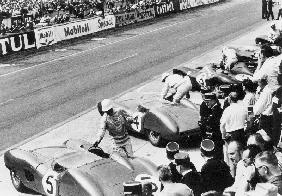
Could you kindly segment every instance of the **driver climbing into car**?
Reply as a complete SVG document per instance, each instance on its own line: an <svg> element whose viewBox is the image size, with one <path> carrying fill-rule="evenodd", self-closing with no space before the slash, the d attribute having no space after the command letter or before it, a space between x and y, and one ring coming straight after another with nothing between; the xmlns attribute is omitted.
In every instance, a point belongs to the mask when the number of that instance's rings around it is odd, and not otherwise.
<svg viewBox="0 0 282 196"><path fill-rule="evenodd" d="M98 103L98 110L102 117L100 121L100 127L97 136L97 140L94 142L93 147L97 147L103 138L106 132L106 130L108 131L111 138L112 143L113 147L113 151L118 153L123 156L132 157L133 153L131 141L127 131L128 125L126 124L131 123L135 123L133 117L124 110L123 110L119 108L113 108L114 104L112 100L110 99L104 99L103 101Z"/></svg>
<svg viewBox="0 0 282 196"><path fill-rule="evenodd" d="M174 103L180 103L180 101L185 95L188 99L190 97L189 92L190 91L194 88L196 88L195 86L200 85L198 84L193 84L197 82L196 81L192 81L192 78L188 75L182 75L175 73L171 74L167 73L164 73L162 76L161 80L164 84L161 94L161 98L165 100L170 101Z"/></svg>

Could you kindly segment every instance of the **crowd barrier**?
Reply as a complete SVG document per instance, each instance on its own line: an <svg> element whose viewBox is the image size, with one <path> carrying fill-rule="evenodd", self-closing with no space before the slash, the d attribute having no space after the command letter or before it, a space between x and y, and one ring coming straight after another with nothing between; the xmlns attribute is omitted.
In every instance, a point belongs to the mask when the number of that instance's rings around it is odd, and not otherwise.
<svg viewBox="0 0 282 196"><path fill-rule="evenodd" d="M26 50L35 49L52 45L61 41L67 40L79 37L101 31L112 28L119 27L155 18L156 17L160 17L170 13L173 13L192 8L204 5L215 3L221 0L167 0L155 5L154 5L149 8L143 9L140 8L130 12L121 13L113 15L108 15L103 18L102 17L98 17L86 19L50 26L45 27L37 28L33 31L9 35L4 37L0 37L0 57L6 55L17 53L17 52Z"/></svg>

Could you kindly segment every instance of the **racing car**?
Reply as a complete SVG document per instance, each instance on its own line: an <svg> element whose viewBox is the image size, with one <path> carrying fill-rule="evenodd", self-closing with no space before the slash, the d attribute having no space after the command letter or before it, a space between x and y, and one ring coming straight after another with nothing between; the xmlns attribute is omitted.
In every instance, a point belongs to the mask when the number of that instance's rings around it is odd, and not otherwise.
<svg viewBox="0 0 282 196"><path fill-rule="evenodd" d="M147 137L152 145L160 147L164 146L168 141L178 141L191 138L194 136L200 135L200 132L198 124L199 108L198 106L187 100L182 100L180 104L173 104L169 102L164 102L159 99L158 95L153 93L151 94L143 91L143 94L134 98L127 100L118 101L114 101L114 107L124 110L128 113L135 117L135 122L130 125L129 130L147 136ZM99 102L98 104L98 112L99 110ZM100 114L102 115L101 109Z"/></svg>
<svg viewBox="0 0 282 196"><path fill-rule="evenodd" d="M108 196L123 195L123 182L133 181L137 179L142 180L139 175L144 175L151 176L153 180L156 175L157 169L156 165L146 159L135 157L125 158L116 153L110 155L99 148L90 148L91 144L82 140L74 140L70 139L59 146L54 146L38 148L29 151L17 148L5 152L4 157L5 166L9 169L12 183L17 191L24 192L28 190L32 190L43 195L54 196ZM154 192L158 191L157 181L154 187Z"/></svg>

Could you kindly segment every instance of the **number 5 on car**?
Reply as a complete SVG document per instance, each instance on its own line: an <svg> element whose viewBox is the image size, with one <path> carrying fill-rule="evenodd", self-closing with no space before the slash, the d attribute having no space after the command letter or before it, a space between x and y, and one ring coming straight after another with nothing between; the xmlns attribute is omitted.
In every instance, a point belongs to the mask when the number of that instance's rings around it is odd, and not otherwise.
<svg viewBox="0 0 282 196"><path fill-rule="evenodd" d="M47 196L58 196L58 177L60 174L54 171L50 171L46 173L42 179L42 182L43 188Z"/></svg>

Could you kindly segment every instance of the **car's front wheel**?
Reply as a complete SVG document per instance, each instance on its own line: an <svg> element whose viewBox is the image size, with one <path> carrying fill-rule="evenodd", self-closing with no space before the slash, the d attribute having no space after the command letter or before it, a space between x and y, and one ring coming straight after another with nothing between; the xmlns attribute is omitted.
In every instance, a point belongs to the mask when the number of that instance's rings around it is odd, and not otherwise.
<svg viewBox="0 0 282 196"><path fill-rule="evenodd" d="M17 171L13 170L10 170L10 174L12 183L16 190L20 192L24 192L23 193L27 191L28 190L27 188L22 182L18 174L17 175Z"/></svg>
<svg viewBox="0 0 282 196"><path fill-rule="evenodd" d="M161 137L160 133L156 132L157 131L147 130L147 132L148 138L151 144L158 147L163 146L165 143L165 139Z"/></svg>

